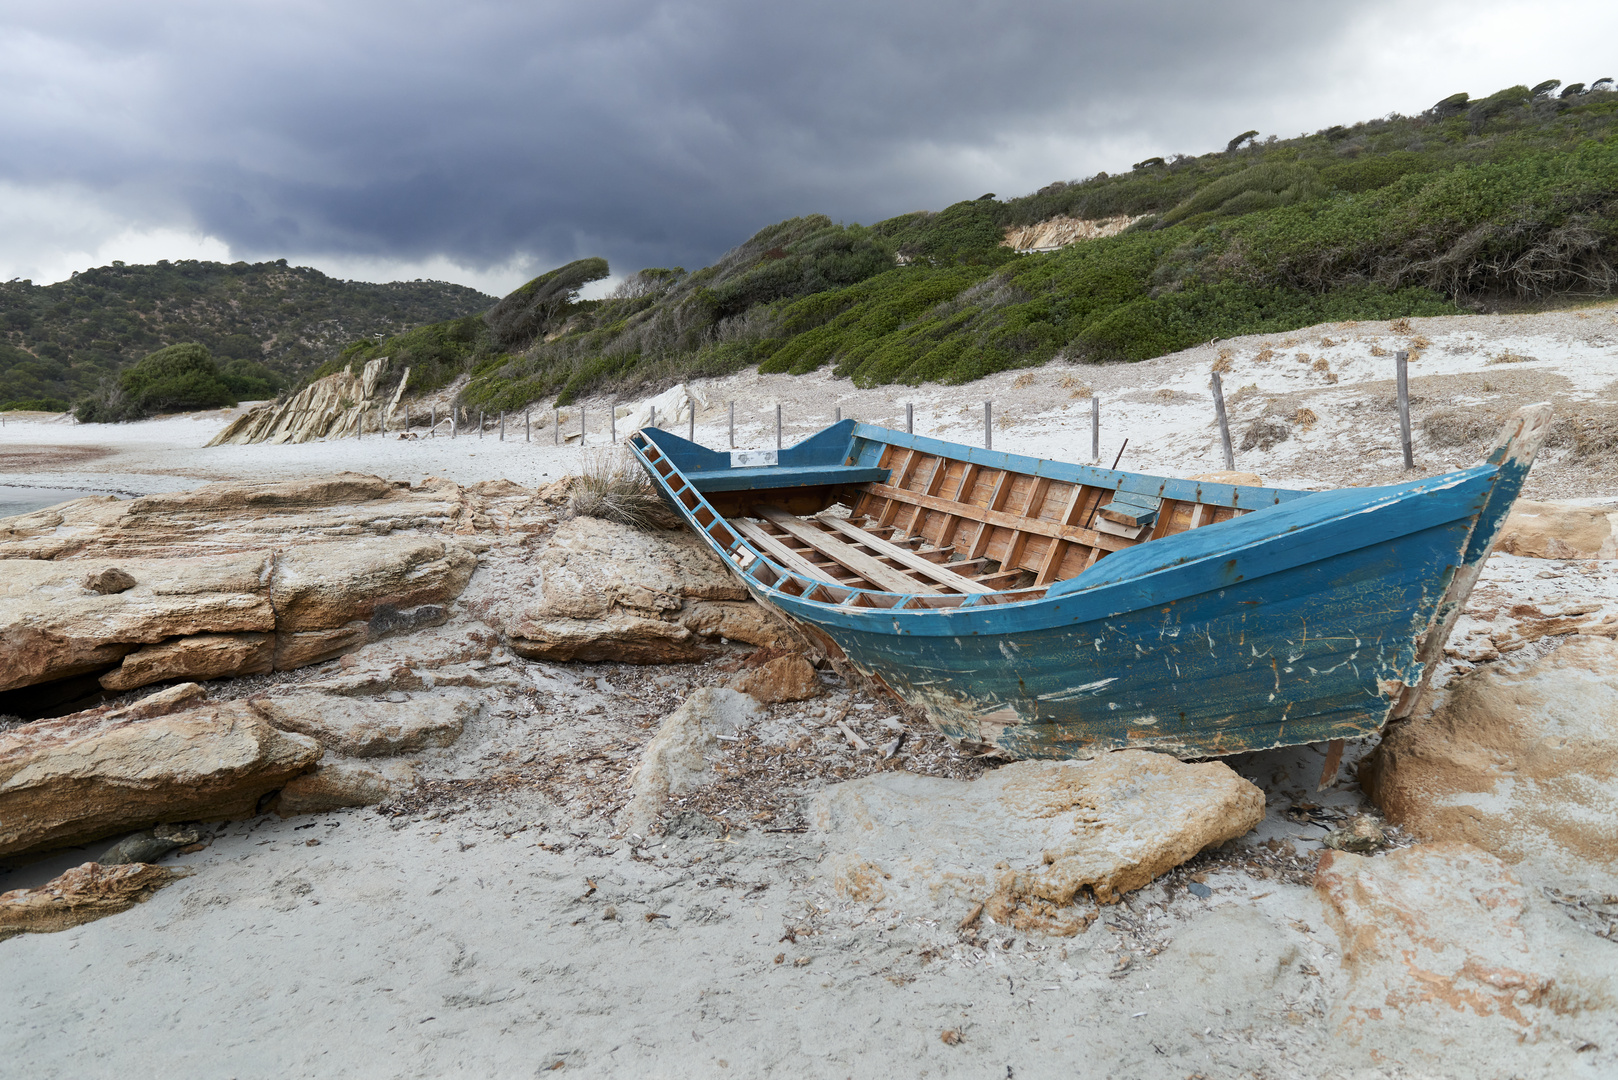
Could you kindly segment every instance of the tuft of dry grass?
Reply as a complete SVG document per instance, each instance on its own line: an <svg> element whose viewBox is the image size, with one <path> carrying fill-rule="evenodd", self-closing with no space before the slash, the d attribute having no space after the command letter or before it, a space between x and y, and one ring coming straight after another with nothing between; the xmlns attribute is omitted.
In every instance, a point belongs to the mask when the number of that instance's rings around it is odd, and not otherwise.
<svg viewBox="0 0 1618 1080"><path fill-rule="evenodd" d="M1260 416L1251 423L1244 433L1240 446L1243 452L1257 449L1268 451L1275 445L1290 438L1290 429L1284 422L1269 416Z"/></svg>
<svg viewBox="0 0 1618 1080"><path fill-rule="evenodd" d="M1324 357L1320 357L1315 360L1311 366L1314 371L1323 373L1330 371L1330 366L1328 360Z"/></svg>
<svg viewBox="0 0 1618 1080"><path fill-rule="evenodd" d="M1229 348L1224 348L1219 351L1217 358L1210 369L1214 372L1222 374L1231 372L1233 368L1233 351Z"/></svg>
<svg viewBox="0 0 1618 1080"><path fill-rule="evenodd" d="M1319 421L1318 415L1312 410L1306 407L1300 407L1294 414L1293 421L1300 429L1306 432L1312 429Z"/></svg>
<svg viewBox="0 0 1618 1080"><path fill-rule="evenodd" d="M1035 381L1035 375L1031 372L1026 372L1016 377L1012 384L1014 388L1024 388L1033 385Z"/></svg>
<svg viewBox="0 0 1618 1080"><path fill-rule="evenodd" d="M1389 355L1389 351L1385 349L1378 344L1373 344L1369 350L1369 354L1374 357L1384 357Z"/></svg>
<svg viewBox="0 0 1618 1080"><path fill-rule="evenodd" d="M1422 430L1431 445L1437 447L1462 447L1473 446L1494 435L1500 424L1500 419L1493 412L1475 409L1457 408L1442 408L1433 411L1424 418L1421 424Z"/></svg>
<svg viewBox="0 0 1618 1080"><path fill-rule="evenodd" d="M1070 390L1070 399L1086 399L1094 396L1093 388L1073 375L1064 375L1059 382L1060 388Z"/></svg>
<svg viewBox="0 0 1618 1080"><path fill-rule="evenodd" d="M1517 354L1508 349L1497 354L1489 356L1486 361L1486 365L1509 364L1536 362L1539 358L1529 355Z"/></svg>
<svg viewBox="0 0 1618 1080"><path fill-rule="evenodd" d="M1405 317L1401 317L1393 320L1389 324L1389 330L1394 333L1407 336L1414 334L1409 319Z"/></svg>
<svg viewBox="0 0 1618 1080"><path fill-rule="evenodd" d="M1254 357L1255 363L1267 363L1274 358L1275 354L1274 349L1266 344Z"/></svg>
<svg viewBox="0 0 1618 1080"><path fill-rule="evenodd" d="M680 519L667 505L649 480L624 450L591 453L587 456L584 469L572 487L567 507L573 514L611 521L644 530L679 527Z"/></svg>

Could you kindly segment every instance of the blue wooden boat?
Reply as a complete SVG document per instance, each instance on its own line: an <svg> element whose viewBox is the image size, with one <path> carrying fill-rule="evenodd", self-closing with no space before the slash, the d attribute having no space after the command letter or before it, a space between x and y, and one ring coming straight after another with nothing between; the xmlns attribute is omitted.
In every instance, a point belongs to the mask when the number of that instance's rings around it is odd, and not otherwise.
<svg viewBox="0 0 1618 1080"><path fill-rule="evenodd" d="M839 664L845 662L916 707L956 743L1019 757L1083 757L1119 747L1145 747L1193 758L1366 735L1413 710L1545 435L1551 408L1540 404L1517 413L1485 463L1436 477L1389 486L1311 492L1166 478L993 452L845 420L781 451L717 452L653 427L631 436L631 450L664 495L762 603L785 616Z"/></svg>

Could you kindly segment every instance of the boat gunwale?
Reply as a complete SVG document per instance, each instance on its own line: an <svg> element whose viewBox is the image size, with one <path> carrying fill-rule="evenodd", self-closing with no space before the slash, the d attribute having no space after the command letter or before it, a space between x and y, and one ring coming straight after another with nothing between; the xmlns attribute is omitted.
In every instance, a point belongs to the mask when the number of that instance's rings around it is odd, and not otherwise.
<svg viewBox="0 0 1618 1080"><path fill-rule="evenodd" d="M894 430L854 420L852 438L909 449L962 462L1055 481L1160 498L1250 511L1316 494L1307 490L1232 484L1216 481L1182 479L1073 463L1051 458L1039 458L982 448ZM1243 504L1241 492L1255 492L1261 497Z"/></svg>

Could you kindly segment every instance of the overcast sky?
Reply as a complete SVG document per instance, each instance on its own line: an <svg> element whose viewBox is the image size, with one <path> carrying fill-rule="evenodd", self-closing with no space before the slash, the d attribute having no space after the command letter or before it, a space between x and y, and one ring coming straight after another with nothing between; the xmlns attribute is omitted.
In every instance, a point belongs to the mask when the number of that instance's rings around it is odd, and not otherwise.
<svg viewBox="0 0 1618 1080"><path fill-rule="evenodd" d="M0 277L49 282L112 260L281 258L365 281L435 276L503 294L535 273L586 254L607 256L616 275L653 265L702 266L767 223L811 211L861 223L993 192L1006 197L1170 152L1204 153L1250 127L1285 136L1394 112L1415 113L1456 90L1482 96L1514 83L1618 76L1618 4L1607 2L1292 2L964 0L761 3L757 0L425 3L416 0L0 3Z"/></svg>

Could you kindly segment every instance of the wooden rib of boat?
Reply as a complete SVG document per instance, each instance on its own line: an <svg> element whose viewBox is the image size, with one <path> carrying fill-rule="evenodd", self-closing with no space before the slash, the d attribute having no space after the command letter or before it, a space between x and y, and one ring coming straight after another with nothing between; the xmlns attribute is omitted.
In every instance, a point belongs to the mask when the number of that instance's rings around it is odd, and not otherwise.
<svg viewBox="0 0 1618 1080"><path fill-rule="evenodd" d="M632 451L660 490L760 601L786 617L826 650L919 708L951 739L1021 757L1082 757L1127 745L1198 757L1366 735L1414 708L1544 437L1551 410L1542 404L1518 412L1485 464L1394 486L1314 492L1173 479L993 452L846 420L782 451L717 452L651 427L630 438Z"/></svg>

